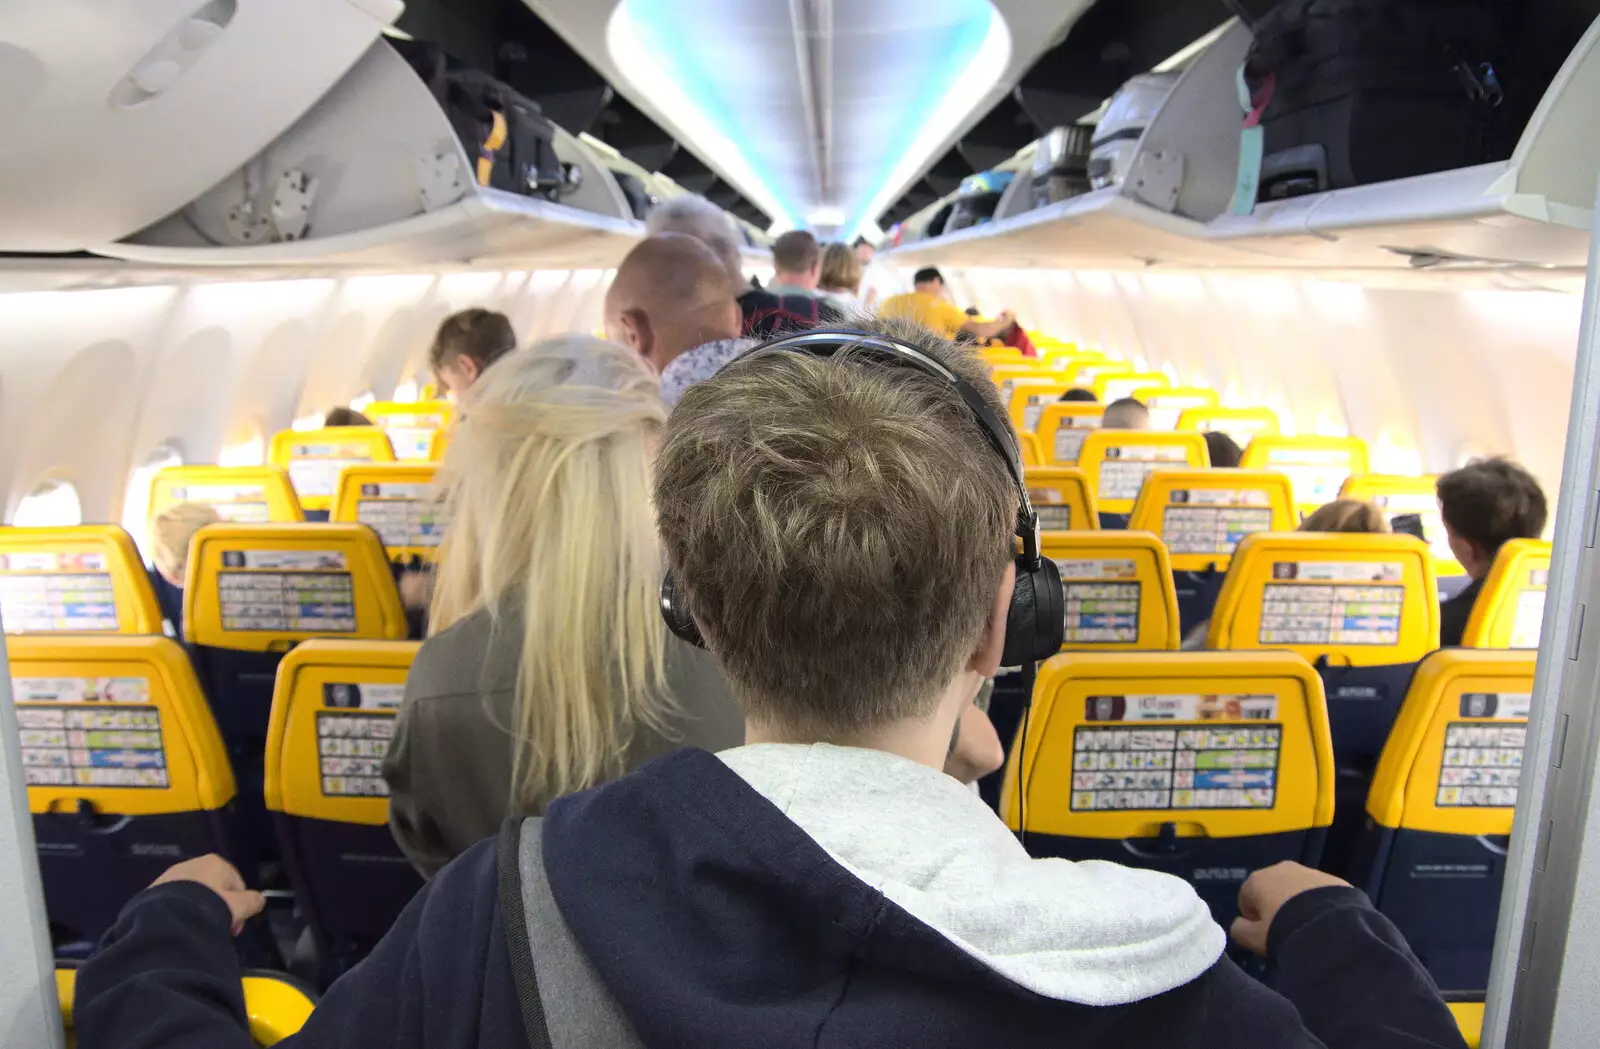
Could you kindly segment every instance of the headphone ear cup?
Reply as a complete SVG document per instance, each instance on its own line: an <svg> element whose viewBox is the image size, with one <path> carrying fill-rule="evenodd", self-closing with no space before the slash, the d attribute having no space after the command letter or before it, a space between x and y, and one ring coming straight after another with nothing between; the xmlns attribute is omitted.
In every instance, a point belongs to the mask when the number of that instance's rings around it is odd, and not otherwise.
<svg viewBox="0 0 1600 1049"><path fill-rule="evenodd" d="M1016 558L1016 576L1007 622L1002 665L1009 667L1046 660L1059 652L1064 639L1064 605L1063 588L1057 565L1050 558L1040 558L1037 565L1030 565L1025 557Z"/></svg>
<svg viewBox="0 0 1600 1049"><path fill-rule="evenodd" d="M663 578L660 590L660 606L664 621L671 633L682 640L702 649L706 647L701 633L677 591L672 574L669 570Z"/></svg>

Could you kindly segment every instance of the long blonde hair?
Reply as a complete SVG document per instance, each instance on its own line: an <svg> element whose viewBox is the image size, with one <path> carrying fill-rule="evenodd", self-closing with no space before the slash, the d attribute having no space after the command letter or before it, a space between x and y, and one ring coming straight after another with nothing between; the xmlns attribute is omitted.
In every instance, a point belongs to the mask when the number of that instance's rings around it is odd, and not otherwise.
<svg viewBox="0 0 1600 1049"><path fill-rule="evenodd" d="M470 614L486 609L497 629L508 607L521 608L523 619L514 708L512 802L523 811L537 811L549 799L620 776L634 729L642 723L665 732L674 709L665 687L664 626L657 606L661 564L649 491L649 460L666 418L655 379L637 357L621 347L587 336L569 334L511 352L486 370L467 395L440 474L449 521L429 623L435 634Z"/></svg>

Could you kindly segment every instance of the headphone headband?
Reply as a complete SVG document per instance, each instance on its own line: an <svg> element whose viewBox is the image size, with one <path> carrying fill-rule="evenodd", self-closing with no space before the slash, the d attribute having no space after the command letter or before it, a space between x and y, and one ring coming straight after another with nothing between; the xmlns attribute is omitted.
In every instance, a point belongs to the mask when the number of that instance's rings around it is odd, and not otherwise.
<svg viewBox="0 0 1600 1049"><path fill-rule="evenodd" d="M841 328L837 329L815 329L778 338L753 348L737 358L736 362L776 353L797 351L818 357L832 357L841 352L865 349L888 363L911 367L925 375L948 384L964 402L989 444L1004 462L1019 499L1015 534L1022 540L1024 563L1031 567L1037 566L1040 559L1040 528L1038 514L1031 505L1017 445L1010 432L975 388L957 373L924 351L890 336Z"/></svg>

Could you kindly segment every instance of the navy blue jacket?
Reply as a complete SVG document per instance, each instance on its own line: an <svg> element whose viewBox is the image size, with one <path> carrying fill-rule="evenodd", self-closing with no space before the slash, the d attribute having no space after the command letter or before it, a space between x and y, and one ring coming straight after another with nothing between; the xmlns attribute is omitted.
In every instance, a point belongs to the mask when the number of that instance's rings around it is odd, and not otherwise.
<svg viewBox="0 0 1600 1049"><path fill-rule="evenodd" d="M1191 984L1131 1005L1099 1008L1048 1000L1007 982L853 876L724 764L704 752L680 750L610 785L553 803L544 826L544 857L554 898L579 944L646 1044L663 1047L948 1047L1234 1049L1415 1049L1464 1045L1430 979L1391 925L1354 889L1328 888L1305 893L1281 909L1270 934L1280 994L1252 980L1226 957ZM333 985L288 1049L521 1049L526 1045L497 907L495 843L478 844L428 884L369 958ZM193 883L164 885L137 895L79 975L76 1018L80 1049L243 1049L249 1045L227 909L210 890Z"/></svg>

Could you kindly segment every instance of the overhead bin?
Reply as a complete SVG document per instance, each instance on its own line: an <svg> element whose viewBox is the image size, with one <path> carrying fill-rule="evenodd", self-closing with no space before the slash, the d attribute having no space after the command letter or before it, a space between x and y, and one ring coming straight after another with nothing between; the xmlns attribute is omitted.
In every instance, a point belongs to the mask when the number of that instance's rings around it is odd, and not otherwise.
<svg viewBox="0 0 1600 1049"><path fill-rule="evenodd" d="M108 3L103 0L7 0L0 8L0 204L0 252L71 252L121 239L189 203L261 150L302 116L341 79L404 8L400 0L142 0L138 3Z"/></svg>
<svg viewBox="0 0 1600 1049"><path fill-rule="evenodd" d="M563 171L558 185L536 187L547 199L479 184L478 157L470 158L433 90L386 40L372 44L346 75L294 124L174 213L116 242L92 245L92 251L115 257L172 266L329 264L369 267L449 263L560 267L614 266L643 232L617 185L599 159L573 136L553 127L554 149Z"/></svg>
<svg viewBox="0 0 1600 1049"><path fill-rule="evenodd" d="M1304 267L1338 272L1382 271L1386 280L1405 274L1498 273L1508 271L1581 271L1586 261L1595 188L1600 166L1600 22L1589 28L1547 90L1509 160L1258 204L1250 214L1232 214L1242 122L1235 79L1252 42L1248 29L1236 23L1188 68L1142 134L1123 183L1019 214L1002 207L998 220L981 227L904 243L887 257L908 267L927 261L969 267L1248 268ZM926 226L938 204L903 224L908 236Z"/></svg>

